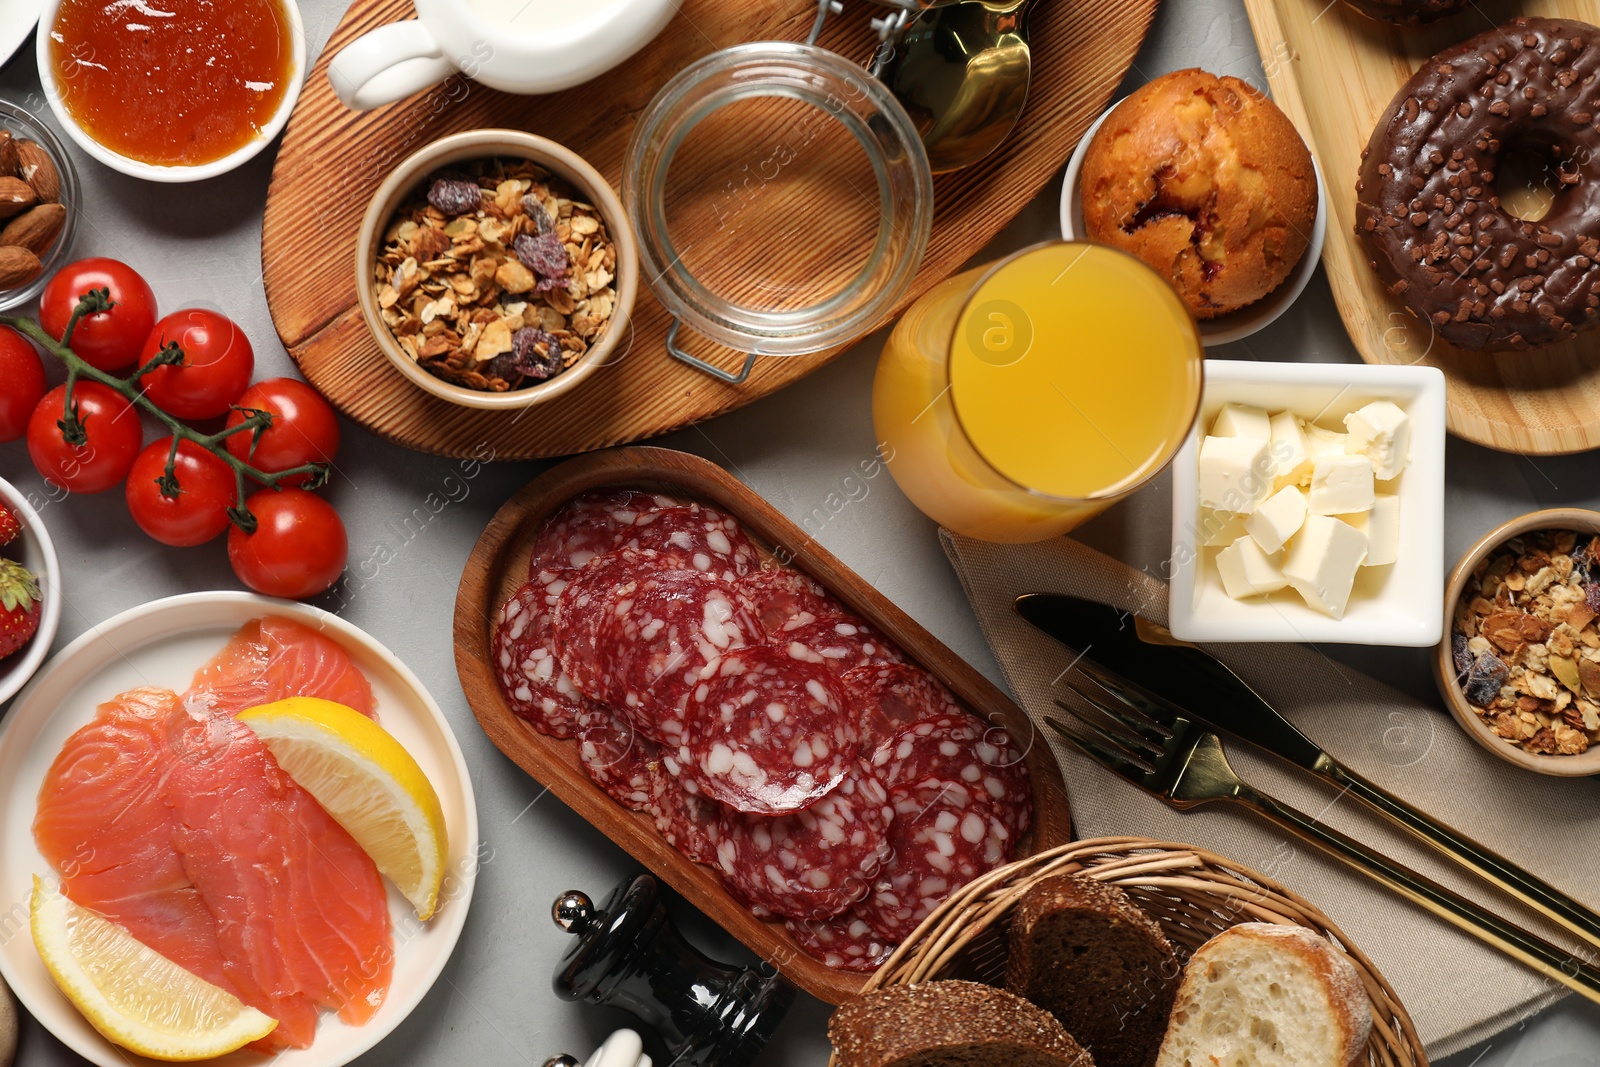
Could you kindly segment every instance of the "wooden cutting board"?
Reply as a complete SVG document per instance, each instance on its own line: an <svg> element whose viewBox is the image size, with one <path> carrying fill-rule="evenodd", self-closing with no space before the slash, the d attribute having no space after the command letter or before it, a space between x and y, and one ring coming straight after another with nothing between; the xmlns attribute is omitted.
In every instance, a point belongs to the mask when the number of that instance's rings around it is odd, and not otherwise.
<svg viewBox="0 0 1600 1067"><path fill-rule="evenodd" d="M414 14L409 0L355 0L316 64L294 111L274 167L263 225L264 286L278 334L307 379L351 419L387 440L425 452L459 456L491 448L497 458L510 460L575 453L655 435L749 403L809 373L838 355L842 348L807 356L761 359L743 385L722 384L667 356L664 345L670 318L642 285L629 354L558 400L533 410L493 413L465 409L422 393L389 364L370 337L357 308L354 250L361 217L377 185L404 157L445 134L480 127L513 127L548 137L582 154L617 187L633 119L675 72L712 51L753 40L804 40L817 7L812 0L687 0L663 34L619 69L564 93L530 98L499 93L458 77L429 92L369 113L348 111L336 100L325 73L333 54L365 31ZM1031 18L1034 71L1028 104L1016 132L984 163L935 180L936 220L923 265L905 304L948 275L989 241L1055 174L1127 72L1152 19L1158 0L1036 0ZM820 44L859 62L870 56L876 39L866 17L884 10L863 0L846 0L844 15L832 17Z"/></svg>
<svg viewBox="0 0 1600 1067"><path fill-rule="evenodd" d="M1381 113L1413 73L1436 52L1523 14L1596 21L1597 9L1591 0L1477 0L1460 13L1424 28L1399 29L1363 17L1338 0L1244 0L1274 98L1311 142L1324 172L1332 204L1323 260L1340 314L1365 362L1439 367L1448 379L1448 425L1452 433L1489 447L1526 454L1563 454L1600 447L1600 331L1592 331L1569 342L1532 352L1480 353L1455 347L1434 336L1430 324L1415 317L1384 290L1355 231L1355 187L1361 154Z"/></svg>

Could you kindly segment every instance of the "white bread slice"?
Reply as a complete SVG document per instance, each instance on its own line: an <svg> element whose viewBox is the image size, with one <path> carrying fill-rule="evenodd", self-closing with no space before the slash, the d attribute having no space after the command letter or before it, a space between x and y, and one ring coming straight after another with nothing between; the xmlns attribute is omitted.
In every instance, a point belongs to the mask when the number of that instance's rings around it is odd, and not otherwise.
<svg viewBox="0 0 1600 1067"><path fill-rule="evenodd" d="M1186 967L1155 1067L1347 1067L1365 1052L1371 1028L1370 1001L1352 963L1321 936L1304 927L1245 922L1222 932L1197 950Z"/></svg>

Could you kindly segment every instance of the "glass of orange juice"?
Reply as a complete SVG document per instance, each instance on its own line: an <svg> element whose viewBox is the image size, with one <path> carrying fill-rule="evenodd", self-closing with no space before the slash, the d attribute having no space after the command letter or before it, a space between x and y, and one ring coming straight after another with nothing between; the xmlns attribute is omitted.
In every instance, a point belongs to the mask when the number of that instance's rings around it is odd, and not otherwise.
<svg viewBox="0 0 1600 1067"><path fill-rule="evenodd" d="M951 277L920 298L897 324L880 358L874 383L873 410L880 446L897 484L926 515L959 534L995 542L1033 542L1066 532L1147 482L1169 462L1189 432L1197 413L1202 387L1203 348L1195 321L1159 273L1127 253L1101 245L1057 241L1031 246L992 264Z"/></svg>

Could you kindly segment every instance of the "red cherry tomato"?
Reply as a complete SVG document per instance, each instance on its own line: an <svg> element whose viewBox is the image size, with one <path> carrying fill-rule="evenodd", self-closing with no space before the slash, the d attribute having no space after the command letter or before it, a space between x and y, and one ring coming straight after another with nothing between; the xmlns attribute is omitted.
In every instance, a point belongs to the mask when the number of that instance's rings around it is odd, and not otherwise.
<svg viewBox="0 0 1600 1067"><path fill-rule="evenodd" d="M79 381L73 395L79 418L88 437L84 444L75 446L66 443L58 423L64 416L65 386L57 387L46 394L34 410L27 428L28 451L38 471L49 481L72 492L90 494L110 489L126 477L139 451L143 434L138 414L123 396L97 382Z"/></svg>
<svg viewBox="0 0 1600 1067"><path fill-rule="evenodd" d="M176 343L184 352L183 364L157 368L143 378L146 394L159 408L181 419L197 420L221 417L248 388L254 367L253 349L244 331L224 315L205 309L184 309L162 318L149 333L139 357L141 365L150 362L168 343Z"/></svg>
<svg viewBox="0 0 1600 1067"><path fill-rule="evenodd" d="M227 437L224 443L233 455L266 473L277 473L311 462L331 463L340 444L340 430L333 408L310 386L298 380L284 377L263 380L252 385L237 402L237 408L269 411L273 415L272 425L253 444L251 432L246 431ZM225 424L230 428L243 422L246 416L242 410L234 410ZM279 482L284 486L303 485L308 476L298 475Z"/></svg>
<svg viewBox="0 0 1600 1067"><path fill-rule="evenodd" d="M113 305L110 310L85 316L78 321L69 343L75 353L98 369L111 372L133 364L156 321L156 299L150 287L138 273L122 262L107 258L88 258L71 263L54 274L40 296L39 323L54 339L61 340L71 315L83 295L92 288L108 288Z"/></svg>
<svg viewBox="0 0 1600 1067"><path fill-rule="evenodd" d="M232 468L216 455L188 441L180 441L174 464L174 474L180 490L175 498L164 496L157 481L164 476L172 440L169 436L147 446L135 459L127 479L126 496L129 513L144 532L163 544L180 547L199 545L216 537L230 524L227 509L234 504L236 483Z"/></svg>
<svg viewBox="0 0 1600 1067"><path fill-rule="evenodd" d="M329 589L342 573L347 562L348 542L343 524L333 507L313 492L293 488L280 491L263 490L254 494L245 502L257 521L257 529L249 535L235 525L228 533L228 554L235 573L248 587L265 595L303 600Z"/></svg>
<svg viewBox="0 0 1600 1067"><path fill-rule="evenodd" d="M0 442L15 441L26 433L31 414L46 391L46 380L40 356L31 343L20 333L8 327L0 327Z"/></svg>

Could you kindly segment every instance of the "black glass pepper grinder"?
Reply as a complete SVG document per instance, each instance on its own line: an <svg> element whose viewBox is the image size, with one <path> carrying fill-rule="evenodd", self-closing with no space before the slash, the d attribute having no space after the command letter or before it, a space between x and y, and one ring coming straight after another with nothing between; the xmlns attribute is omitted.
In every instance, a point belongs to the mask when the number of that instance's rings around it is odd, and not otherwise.
<svg viewBox="0 0 1600 1067"><path fill-rule="evenodd" d="M551 908L555 923L577 937L560 962L553 981L555 993L564 1000L597 1003L628 1010L654 1029L667 1049L666 1061L677 1067L747 1067L772 1036L796 996L795 988L780 976L712 960L688 944L670 920L656 878L643 873L620 884L598 910L584 893L574 890L562 894Z"/></svg>

